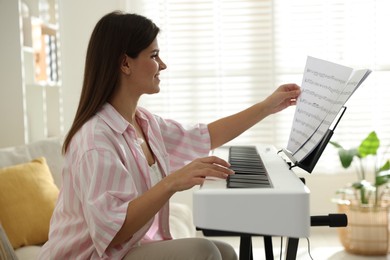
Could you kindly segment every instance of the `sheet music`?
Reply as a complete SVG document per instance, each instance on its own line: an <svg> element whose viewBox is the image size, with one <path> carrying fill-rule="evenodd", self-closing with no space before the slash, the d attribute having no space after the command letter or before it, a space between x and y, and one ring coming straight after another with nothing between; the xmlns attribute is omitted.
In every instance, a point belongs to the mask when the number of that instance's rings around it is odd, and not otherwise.
<svg viewBox="0 0 390 260"><path fill-rule="evenodd" d="M317 145L323 137L342 107L359 86L365 79L371 71L367 70L358 70L356 71L351 68L311 57L308 57L301 87L301 94L297 101L296 109L287 149L294 157L298 161L304 159Z"/></svg>

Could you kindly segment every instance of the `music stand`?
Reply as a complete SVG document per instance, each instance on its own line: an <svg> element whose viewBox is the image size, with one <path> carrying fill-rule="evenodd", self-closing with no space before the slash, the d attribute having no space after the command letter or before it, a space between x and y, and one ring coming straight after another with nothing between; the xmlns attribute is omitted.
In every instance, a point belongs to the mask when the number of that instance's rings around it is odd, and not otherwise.
<svg viewBox="0 0 390 260"><path fill-rule="evenodd" d="M328 129L324 136L319 143L305 158L300 161L296 161L295 159L290 152L285 149L282 150L291 161L293 165L290 165L290 170L294 167L298 167L310 173L312 172L323 152L331 138L333 134L335 129L340 121L346 110L346 106L343 106L339 115L335 122L336 122L333 128L332 129Z"/></svg>

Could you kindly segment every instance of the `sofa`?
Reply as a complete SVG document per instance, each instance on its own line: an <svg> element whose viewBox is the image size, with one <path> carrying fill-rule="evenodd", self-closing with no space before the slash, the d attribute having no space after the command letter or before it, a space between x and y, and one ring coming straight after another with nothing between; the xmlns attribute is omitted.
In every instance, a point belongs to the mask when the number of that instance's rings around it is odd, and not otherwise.
<svg viewBox="0 0 390 260"><path fill-rule="evenodd" d="M49 228L49 223L61 185L61 174L63 163L63 158L61 151L63 137L52 137L43 140L20 146L0 148L0 259L35 259L42 245L46 241ZM170 204L170 222L172 237L177 238L192 237L197 235L193 225L191 208L181 199L175 199ZM174 196L188 196L183 193Z"/></svg>

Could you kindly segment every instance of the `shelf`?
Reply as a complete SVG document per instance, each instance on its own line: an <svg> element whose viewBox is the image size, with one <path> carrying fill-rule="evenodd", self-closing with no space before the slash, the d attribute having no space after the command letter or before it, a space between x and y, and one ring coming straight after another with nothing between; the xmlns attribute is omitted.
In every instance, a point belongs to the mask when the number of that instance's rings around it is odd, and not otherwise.
<svg viewBox="0 0 390 260"><path fill-rule="evenodd" d="M34 82L26 83L26 88L61 88L62 84L61 82L47 82L44 81L40 82Z"/></svg>
<svg viewBox="0 0 390 260"><path fill-rule="evenodd" d="M58 14L57 10L58 6L58 0L25 0L21 1L24 2L28 7L29 8L30 16L40 17L45 23L52 24L56 24L58 21Z"/></svg>
<svg viewBox="0 0 390 260"><path fill-rule="evenodd" d="M31 46L23 46L23 52L29 54L27 53L31 53L31 55L34 51L33 47Z"/></svg>
<svg viewBox="0 0 390 260"><path fill-rule="evenodd" d="M59 28L58 24L51 24L42 22L42 33L45 34L53 35L57 35L58 31L58 26Z"/></svg>
<svg viewBox="0 0 390 260"><path fill-rule="evenodd" d="M26 112L25 116L27 124L28 134L28 142L42 139L51 136L62 134L63 130L62 107L62 97L59 61L59 29L57 9L57 0L24 0L30 11L28 17L23 17L23 37L27 37L22 49L24 61L23 64L25 80L25 96Z"/></svg>

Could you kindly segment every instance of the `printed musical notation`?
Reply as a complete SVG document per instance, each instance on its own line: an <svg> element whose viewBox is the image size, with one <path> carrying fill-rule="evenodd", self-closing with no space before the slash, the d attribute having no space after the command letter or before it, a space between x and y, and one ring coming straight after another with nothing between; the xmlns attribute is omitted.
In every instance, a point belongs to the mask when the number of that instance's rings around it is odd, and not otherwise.
<svg viewBox="0 0 390 260"><path fill-rule="evenodd" d="M301 94L297 101L296 109L287 149L294 157L298 161L302 160L318 145L338 114L342 107L351 96L370 73L370 70L354 70L351 68L312 57L308 56L301 86Z"/></svg>

